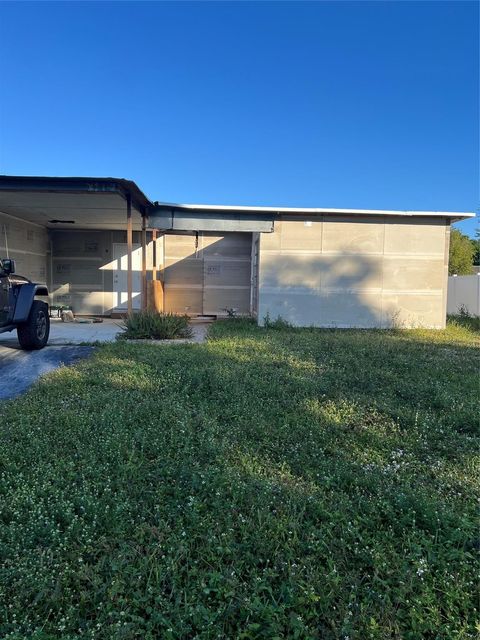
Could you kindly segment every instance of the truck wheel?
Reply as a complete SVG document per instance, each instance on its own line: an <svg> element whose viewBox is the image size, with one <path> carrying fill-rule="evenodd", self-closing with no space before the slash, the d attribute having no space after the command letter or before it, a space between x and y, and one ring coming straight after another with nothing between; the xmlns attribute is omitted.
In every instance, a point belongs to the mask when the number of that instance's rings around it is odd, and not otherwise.
<svg viewBox="0 0 480 640"><path fill-rule="evenodd" d="M48 311L48 306L45 302L34 300L30 312L28 319L25 323L20 324L17 329L18 339L21 347L26 350L37 350L43 348L47 343L49 337L50 325L50 321Z"/></svg>

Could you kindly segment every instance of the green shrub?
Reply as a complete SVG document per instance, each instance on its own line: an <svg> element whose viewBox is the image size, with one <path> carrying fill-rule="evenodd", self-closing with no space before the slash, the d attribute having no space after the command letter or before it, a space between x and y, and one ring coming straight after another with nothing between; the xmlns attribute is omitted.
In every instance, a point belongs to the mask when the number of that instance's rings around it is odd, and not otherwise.
<svg viewBox="0 0 480 640"><path fill-rule="evenodd" d="M294 328L293 325L279 315L277 317L275 320L271 320L269 313L268 312L264 318L264 327L268 329L274 329L279 330L290 329Z"/></svg>
<svg viewBox="0 0 480 640"><path fill-rule="evenodd" d="M130 314L124 318L122 324L123 332L118 338L125 339L161 339L190 338L192 335L192 330L189 324L189 318L185 315L179 315L172 313L161 313L147 310Z"/></svg>

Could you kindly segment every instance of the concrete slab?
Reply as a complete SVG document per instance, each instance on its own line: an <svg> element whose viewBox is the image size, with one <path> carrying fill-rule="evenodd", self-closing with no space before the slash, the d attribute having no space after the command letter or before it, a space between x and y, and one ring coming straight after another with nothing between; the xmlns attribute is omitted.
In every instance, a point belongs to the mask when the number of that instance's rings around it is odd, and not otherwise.
<svg viewBox="0 0 480 640"><path fill-rule="evenodd" d="M88 356L92 353L94 347L82 346L48 346L41 350L29 352L21 350L19 346L12 343L0 345L0 401L12 398L26 391L38 377L63 365L68 365Z"/></svg>
<svg viewBox="0 0 480 640"><path fill-rule="evenodd" d="M99 342L102 343L115 341L117 335L121 330L121 321L108 318L104 319L102 323L84 323L80 322L64 323L60 319L52 318L50 332L49 345L77 345L87 343ZM10 333L6 333L0 334L0 346L18 345L16 330Z"/></svg>
<svg viewBox="0 0 480 640"><path fill-rule="evenodd" d="M107 318L101 323L92 323L88 324L79 322L65 323L58 319L54 318L51 321L50 337L48 344L50 346L83 345L89 343L103 343L114 342L118 334L122 331L121 324L121 320ZM152 341L150 342L158 344L194 342L199 344L205 340L210 322L192 320L193 337L188 340ZM18 348L18 343L16 330L9 333L0 334L0 346ZM139 342L147 342L143 340Z"/></svg>
<svg viewBox="0 0 480 640"><path fill-rule="evenodd" d="M204 342L207 336L209 326L210 326L211 322L203 323L197 322L195 323L191 323L191 327L193 332L193 335L191 341L195 343L200 343Z"/></svg>

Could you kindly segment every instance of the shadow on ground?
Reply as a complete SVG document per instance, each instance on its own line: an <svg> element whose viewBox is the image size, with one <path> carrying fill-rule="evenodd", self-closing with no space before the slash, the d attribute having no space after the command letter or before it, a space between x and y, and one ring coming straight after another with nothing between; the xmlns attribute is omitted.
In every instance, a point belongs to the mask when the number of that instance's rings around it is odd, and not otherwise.
<svg viewBox="0 0 480 640"><path fill-rule="evenodd" d="M24 392L36 381L38 377L61 366L72 364L92 354L93 347L85 346L48 346L38 351L24 351L17 345L10 343L3 344L0 340L0 400L12 398Z"/></svg>

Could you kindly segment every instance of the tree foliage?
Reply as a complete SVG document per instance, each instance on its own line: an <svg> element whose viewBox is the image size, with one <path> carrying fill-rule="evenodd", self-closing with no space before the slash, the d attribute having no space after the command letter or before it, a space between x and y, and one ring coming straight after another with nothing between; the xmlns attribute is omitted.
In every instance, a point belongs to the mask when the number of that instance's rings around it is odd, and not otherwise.
<svg viewBox="0 0 480 640"><path fill-rule="evenodd" d="M449 266L449 275L469 275L473 273L473 259L475 251L475 248L471 239L467 236L457 229L452 229L450 239Z"/></svg>
<svg viewBox="0 0 480 640"><path fill-rule="evenodd" d="M471 241L474 248L473 264L476 265L480 265L480 228L476 230L475 234L475 238Z"/></svg>

